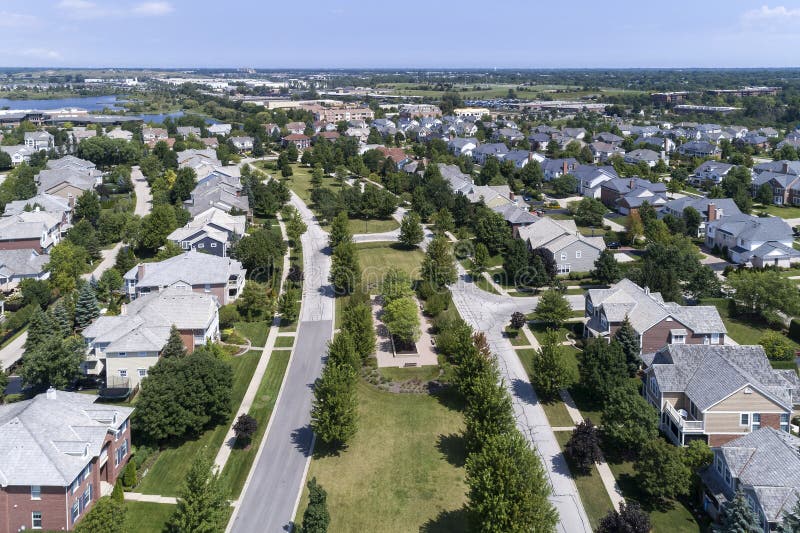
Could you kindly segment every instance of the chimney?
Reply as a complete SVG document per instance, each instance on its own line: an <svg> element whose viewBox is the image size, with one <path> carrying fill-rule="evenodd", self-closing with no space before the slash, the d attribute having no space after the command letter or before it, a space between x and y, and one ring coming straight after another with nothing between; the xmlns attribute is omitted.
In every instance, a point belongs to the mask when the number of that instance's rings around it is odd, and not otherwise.
<svg viewBox="0 0 800 533"><path fill-rule="evenodd" d="M788 162L784 162L782 166L782 173L785 174L789 174L789 164Z"/></svg>
<svg viewBox="0 0 800 533"><path fill-rule="evenodd" d="M55 388L51 387L49 387L46 392L46 398L49 400L56 400L57 396L57 392Z"/></svg>
<svg viewBox="0 0 800 533"><path fill-rule="evenodd" d="M717 220L717 211L715 203L714 204L713 202L708 204L707 211L707 216L708 222L711 222Z"/></svg>
<svg viewBox="0 0 800 533"><path fill-rule="evenodd" d="M664 139L663 146L664 152L667 152L668 150L668 142L669 142L668 138L665 137Z"/></svg>
<svg viewBox="0 0 800 533"><path fill-rule="evenodd" d="M568 164L566 158L565 160L564 158L562 168L563 170L563 174L568 174Z"/></svg>
<svg viewBox="0 0 800 533"><path fill-rule="evenodd" d="M74 195L70 194L69 193L67 199L69 207L74 207L75 205L75 199Z"/></svg>
<svg viewBox="0 0 800 533"><path fill-rule="evenodd" d="M145 272L145 264L141 263L138 265L137 272L137 280L141 280L144 276Z"/></svg>

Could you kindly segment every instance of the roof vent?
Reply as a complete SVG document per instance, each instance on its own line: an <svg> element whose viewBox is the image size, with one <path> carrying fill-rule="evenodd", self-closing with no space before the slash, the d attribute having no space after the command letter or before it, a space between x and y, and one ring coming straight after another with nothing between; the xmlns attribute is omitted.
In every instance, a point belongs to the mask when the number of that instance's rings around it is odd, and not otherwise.
<svg viewBox="0 0 800 533"><path fill-rule="evenodd" d="M750 387L746 387L743 392L746 394L752 394L753 391L752 390Z"/></svg>
<svg viewBox="0 0 800 533"><path fill-rule="evenodd" d="M52 387L51 387L47 389L46 394L46 398L49 400L55 400L57 397L57 390Z"/></svg>

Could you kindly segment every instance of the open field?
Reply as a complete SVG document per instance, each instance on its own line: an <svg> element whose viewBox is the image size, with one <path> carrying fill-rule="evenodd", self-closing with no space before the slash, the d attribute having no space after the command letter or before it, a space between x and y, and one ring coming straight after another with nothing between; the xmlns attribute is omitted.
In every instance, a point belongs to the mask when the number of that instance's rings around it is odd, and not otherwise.
<svg viewBox="0 0 800 533"><path fill-rule="evenodd" d="M356 245L359 252L359 257L362 273L362 284L366 289L375 292L387 271L392 267L400 269L408 273L414 279L418 279L421 262L424 255L422 251L417 248L411 250L405 249L396 244L380 243L362 243Z"/></svg>
<svg viewBox="0 0 800 533"><path fill-rule="evenodd" d="M315 477L328 493L328 508L331 514L330 531L361 533L367 531L396 532L420 531L437 532L464 531L466 527L463 506L466 500L466 489L464 468L465 452L461 435L463 419L458 407L449 396L438 397L414 394L396 394L380 391L361 381L358 386L359 429L350 445L342 454L313 458L308 475L309 479ZM305 492L298 511L298 522L307 504Z"/></svg>
<svg viewBox="0 0 800 533"><path fill-rule="evenodd" d="M127 527L127 531L134 533L161 533L165 531L167 523L174 512L176 506L171 504L152 503L146 502L128 501L124 503L127 510L125 522Z"/></svg>

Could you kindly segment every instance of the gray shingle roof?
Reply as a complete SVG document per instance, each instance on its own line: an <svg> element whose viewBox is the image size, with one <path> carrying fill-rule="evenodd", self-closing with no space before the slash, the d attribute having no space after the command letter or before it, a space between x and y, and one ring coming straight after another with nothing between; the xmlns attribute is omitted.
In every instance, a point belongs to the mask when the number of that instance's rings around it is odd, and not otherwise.
<svg viewBox="0 0 800 533"><path fill-rule="evenodd" d="M134 409L118 406L95 404L96 396L61 391L57 391L54 398L48 398L48 394L40 394L30 400L0 406L0 486L68 486L86 466L91 458L99 455L107 432L118 428Z"/></svg>
<svg viewBox="0 0 800 533"><path fill-rule="evenodd" d="M230 258L225 258L193 251L158 262L144 264L145 269L144 276L136 281L139 287L160 287L169 286L179 281L183 281L191 285L227 283L231 276L245 276L245 271L240 262ZM125 280L137 280L138 265L124 275Z"/></svg>

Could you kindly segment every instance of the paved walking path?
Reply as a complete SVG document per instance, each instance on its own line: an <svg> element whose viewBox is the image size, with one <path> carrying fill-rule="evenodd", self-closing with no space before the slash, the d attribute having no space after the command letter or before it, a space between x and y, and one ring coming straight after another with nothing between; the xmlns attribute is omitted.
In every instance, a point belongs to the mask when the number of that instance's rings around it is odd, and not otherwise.
<svg viewBox="0 0 800 533"><path fill-rule="evenodd" d="M0 370L6 371L18 361L21 359L24 352L24 346L27 339L27 330L21 334L0 350Z"/></svg>
<svg viewBox="0 0 800 533"><path fill-rule="evenodd" d="M167 504L177 504L177 497L169 497L157 495L137 493L135 492L124 492L124 499L128 501L133 501L154 503Z"/></svg>
<svg viewBox="0 0 800 533"><path fill-rule="evenodd" d="M621 491L609 467L604 458L600 461L595 463L602 482L607 493L615 509L619 509L621 503L625 501ZM576 425L582 423L584 420L568 390L562 389L560 392L561 397L571 418Z"/></svg>
<svg viewBox="0 0 800 533"><path fill-rule="evenodd" d="M235 444L236 439L233 427L240 415L248 413L256 396L269 363L276 340L280 323L280 317L274 317L262 352L259 361L234 419L219 450L213 465L221 472L228 460ZM285 290L285 283L289 268L289 260L290 250L288 249L283 258L283 268L281 273L280 294ZM287 239L285 226L279 213L277 218L283 238Z"/></svg>
<svg viewBox="0 0 800 533"><path fill-rule="evenodd" d="M510 296L507 290L495 282L492 277L488 272L483 272L482 275L485 280L501 295L506 296Z"/></svg>
<svg viewBox="0 0 800 533"><path fill-rule="evenodd" d="M608 218L604 217L603 220L603 224L607 225L609 226L611 230L618 232L624 231L626 230L624 226Z"/></svg>

